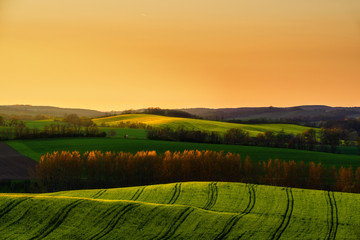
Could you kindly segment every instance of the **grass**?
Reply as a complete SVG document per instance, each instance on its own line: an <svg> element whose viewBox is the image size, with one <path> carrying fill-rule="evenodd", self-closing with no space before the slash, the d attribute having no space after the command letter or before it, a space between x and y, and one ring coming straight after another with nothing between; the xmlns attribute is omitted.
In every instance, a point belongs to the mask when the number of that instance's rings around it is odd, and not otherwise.
<svg viewBox="0 0 360 240"><path fill-rule="evenodd" d="M266 161L271 158L278 158L282 160L291 160L308 162L312 161L317 163L320 162L326 166L352 166L355 168L360 166L360 157L354 155L336 154L308 151L288 149L247 146L233 145L210 144L181 142L161 141L142 139L106 138L63 138L59 139L46 139L24 140L18 140L6 141L9 145L19 152L37 161L38 161L41 155L49 152L65 150L75 151L76 150L82 152L93 150L112 151L117 152L122 151L135 153L144 150L154 150L161 154L168 150L172 151L195 150L211 150L238 153L244 158L248 155L254 161Z"/></svg>
<svg viewBox="0 0 360 240"><path fill-rule="evenodd" d="M162 128L166 127L170 128L175 129L179 127L183 127L190 130L213 131L223 134L228 130L232 128L240 128L249 132L251 136L255 136L259 133L267 131L271 131L278 132L283 130L287 133L291 133L296 134L301 133L305 130L310 128L297 125L289 124L239 124L215 121L204 120L172 117L161 116L148 114L127 114L125 115L121 115L109 117L92 119L96 124L100 125L103 123L110 125L115 125L122 121L137 122L143 123L154 127L158 127Z"/></svg>
<svg viewBox="0 0 360 240"><path fill-rule="evenodd" d="M46 194L0 194L0 239L155 239L281 239L359 239L360 233L360 224L358 220L360 213L360 194L338 193L322 191L297 189L237 183L226 183L191 182L182 183L111 189L69 191Z"/></svg>

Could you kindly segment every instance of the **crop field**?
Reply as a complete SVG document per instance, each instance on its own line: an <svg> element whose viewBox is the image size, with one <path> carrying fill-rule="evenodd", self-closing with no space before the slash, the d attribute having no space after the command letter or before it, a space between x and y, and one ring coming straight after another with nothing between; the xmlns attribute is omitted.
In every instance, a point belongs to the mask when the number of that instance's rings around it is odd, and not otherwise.
<svg viewBox="0 0 360 240"><path fill-rule="evenodd" d="M278 132L283 130L287 133L291 133L295 134L300 133L309 128L301 126L289 124L239 124L215 121L204 120L172 117L161 116L148 114L127 114L123 115L101 118L92 119L96 124L100 125L103 123L110 125L116 125L117 123L127 121L136 123L137 122L143 123L154 127L158 127L162 128L166 127L170 128L175 129L179 127L183 127L186 129L191 130L212 131L224 134L228 130L232 128L240 128L244 130L249 132L251 136L255 136L259 133L267 131L271 131Z"/></svg>
<svg viewBox="0 0 360 240"><path fill-rule="evenodd" d="M360 213L360 194L355 194L287 188L237 183L215 182L190 182L182 183L111 189L67 191L48 194L0 194L0 239L128 239L241 239L360 239L360 223L358 217Z"/></svg>
<svg viewBox="0 0 360 240"><path fill-rule="evenodd" d="M239 153L243 159L248 156L254 161L266 161L270 159L291 160L308 162L312 161L316 163L320 162L325 166L331 166L333 165L338 167L342 166L347 167L352 166L356 168L360 166L360 157L355 155L335 154L319 152L298 150L279 148L275 148L248 146L233 145L211 144L183 142L159 141L155 140L139 139L109 138L63 138L59 139L45 139L23 140L15 140L5 142L22 154L38 161L41 155L51 152L65 150L82 152L95 150L119 152L120 151L135 153L139 151L147 150L151 151L154 150L159 153L163 153L168 150L172 151L197 150L209 150Z"/></svg>

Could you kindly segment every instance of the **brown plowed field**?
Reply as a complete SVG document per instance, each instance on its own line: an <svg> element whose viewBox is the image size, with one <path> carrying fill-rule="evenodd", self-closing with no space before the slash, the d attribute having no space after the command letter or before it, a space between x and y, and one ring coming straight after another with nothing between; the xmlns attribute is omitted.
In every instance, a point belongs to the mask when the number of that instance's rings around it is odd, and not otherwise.
<svg viewBox="0 0 360 240"><path fill-rule="evenodd" d="M16 152L13 148L4 143L0 143L0 180L24 180L30 178L29 174L29 170L32 171L35 169L36 162L33 160Z"/></svg>

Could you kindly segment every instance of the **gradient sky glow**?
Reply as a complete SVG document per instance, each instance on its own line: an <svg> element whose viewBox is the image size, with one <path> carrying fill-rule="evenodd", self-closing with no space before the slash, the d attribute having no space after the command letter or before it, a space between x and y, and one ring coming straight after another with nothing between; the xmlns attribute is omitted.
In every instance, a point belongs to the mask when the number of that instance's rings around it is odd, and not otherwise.
<svg viewBox="0 0 360 240"><path fill-rule="evenodd" d="M64 107L78 107L102 110L116 110L147 107L178 108L203 107L286 106L309 104L323 104L333 106L360 106L360 0L354 0L100 0L0 0L0 80L1 84L0 105L15 104L50 105Z"/></svg>

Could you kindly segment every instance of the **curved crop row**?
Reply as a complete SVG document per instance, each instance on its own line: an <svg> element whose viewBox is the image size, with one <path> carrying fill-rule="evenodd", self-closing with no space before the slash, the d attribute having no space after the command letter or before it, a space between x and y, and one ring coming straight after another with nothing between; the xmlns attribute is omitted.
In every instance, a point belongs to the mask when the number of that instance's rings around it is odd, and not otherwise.
<svg viewBox="0 0 360 240"><path fill-rule="evenodd" d="M255 205L256 199L255 190L253 185L247 185L249 191L249 195L248 199L249 199L247 206L243 213L237 215L231 218L226 224L224 228L220 234L216 236L217 237L213 240L217 240L226 239L227 235L230 233L233 228L242 217L245 216L251 212Z"/></svg>
<svg viewBox="0 0 360 240"><path fill-rule="evenodd" d="M326 195L326 198L328 206L328 212L329 210L330 214L328 214L329 218L328 222L329 228L328 234L326 238L328 240L333 240L337 237L336 236L338 225L338 211L335 197L334 192L331 192L330 194L329 190Z"/></svg>
<svg viewBox="0 0 360 240"><path fill-rule="evenodd" d="M293 194L291 189L290 188L286 188L287 202L287 204L283 219L280 225L276 230L271 239L274 240L276 240L280 239L281 236L287 227L288 227L293 210L294 202Z"/></svg>

